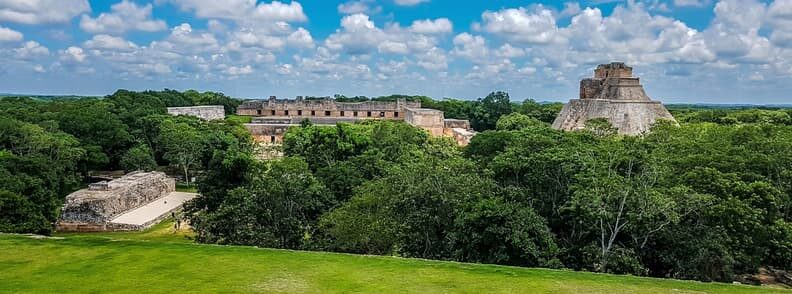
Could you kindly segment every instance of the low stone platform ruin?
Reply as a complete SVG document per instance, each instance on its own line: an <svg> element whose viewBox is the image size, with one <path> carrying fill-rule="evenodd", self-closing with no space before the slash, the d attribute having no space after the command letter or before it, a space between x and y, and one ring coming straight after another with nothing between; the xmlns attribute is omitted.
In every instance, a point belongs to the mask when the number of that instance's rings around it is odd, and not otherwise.
<svg viewBox="0 0 792 294"><path fill-rule="evenodd" d="M202 106L174 107L168 107L167 110L168 114L175 115L181 115L194 116L204 120L221 120L225 119L225 111L224 106L220 105L206 105Z"/></svg>
<svg viewBox="0 0 792 294"><path fill-rule="evenodd" d="M652 101L645 92L638 77L633 77L631 68L622 63L600 64L594 72L594 78L583 79L580 84L580 99L572 99L565 105L553 124L553 128L570 131L584 129L588 120L600 118L604 118L622 135L639 135L648 132L654 123L662 119L677 122L660 101Z"/></svg>
<svg viewBox="0 0 792 294"><path fill-rule="evenodd" d="M73 231L86 232L97 231L142 230L158 222L172 211L180 208L185 201L193 198L195 194L175 192L175 179L169 177L161 172L134 172L109 182L105 181L90 184L88 188L77 191L67 196L59 221L56 226L56 231Z"/></svg>

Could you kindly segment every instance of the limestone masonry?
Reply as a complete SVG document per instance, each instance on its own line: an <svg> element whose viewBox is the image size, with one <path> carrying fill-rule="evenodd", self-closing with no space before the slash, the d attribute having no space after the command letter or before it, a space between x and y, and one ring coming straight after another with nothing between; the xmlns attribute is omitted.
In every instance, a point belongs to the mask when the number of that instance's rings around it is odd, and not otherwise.
<svg viewBox="0 0 792 294"><path fill-rule="evenodd" d="M204 120L221 120L225 118L225 111L224 106L220 105L207 105L205 106L176 107L168 107L167 110L169 114L174 115L185 115L194 116L200 118Z"/></svg>
<svg viewBox="0 0 792 294"><path fill-rule="evenodd" d="M112 222L115 217L136 208L147 204L166 196L175 191L175 180L160 172L133 172L122 177L108 182L106 181L90 184L88 188L77 191L67 196L56 230L61 231L96 231L119 230L132 230L141 228L127 226L123 224L116 224Z"/></svg>
<svg viewBox="0 0 792 294"><path fill-rule="evenodd" d="M316 125L335 125L340 122L347 122L352 123L363 120L374 119L403 120L408 123L425 130L434 136L445 136L453 138L461 145L466 145L475 134L468 121L461 120L445 119L442 111L422 108L420 102L412 102L400 99L394 102L375 101L355 102L338 102L332 99L307 100L300 96L293 100L281 99L272 96L267 100L251 100L245 102L237 108L237 115L255 116L250 124L245 125L256 140L260 142L277 144L281 142L284 132L291 126L297 125L302 121L307 119Z"/></svg>
<svg viewBox="0 0 792 294"><path fill-rule="evenodd" d="M638 135L648 132L653 124L661 119L676 121L660 101L652 101L645 92L638 77L633 77L631 68L622 63L615 62L613 63L599 65L594 72L594 78L583 79L580 83L580 99L572 99L565 105L553 124L553 128L570 131L584 129L587 121L592 119L601 118L607 119L620 134L629 135Z"/></svg>

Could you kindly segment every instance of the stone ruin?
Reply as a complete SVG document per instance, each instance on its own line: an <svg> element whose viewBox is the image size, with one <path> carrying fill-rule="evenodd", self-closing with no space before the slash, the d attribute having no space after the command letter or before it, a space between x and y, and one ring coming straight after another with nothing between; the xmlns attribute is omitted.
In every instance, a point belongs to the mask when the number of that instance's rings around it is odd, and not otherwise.
<svg viewBox="0 0 792 294"><path fill-rule="evenodd" d="M161 172L133 172L112 181L103 181L90 184L88 188L69 194L66 198L56 230L61 231L100 231L138 229L126 227L120 224L110 222L116 217L126 212L161 198L175 191L175 180Z"/></svg>
<svg viewBox="0 0 792 294"><path fill-rule="evenodd" d="M334 126L339 123L352 123L373 119L402 120L414 126L424 129L433 136L444 136L452 138L460 145L467 145L475 134L468 121L464 120L445 119L442 111L433 109L421 108L421 101L409 101L402 99L390 101L339 102L330 98L305 100L301 95L294 100L286 99L279 99L273 95L267 100L248 100L238 107L236 114L246 116L253 116L251 123L244 125L257 142L274 145L282 143L283 136L289 127L298 125L305 119L318 126Z"/></svg>
<svg viewBox="0 0 792 294"><path fill-rule="evenodd" d="M167 112L172 115L183 115L194 116L204 120L221 120L225 119L225 111L224 106L220 105L205 105L203 106L175 107L168 107Z"/></svg>
<svg viewBox="0 0 792 294"><path fill-rule="evenodd" d="M450 119L445 119L442 111L433 109L421 108L406 108L405 122L412 125L423 129L430 133L432 136L439 137L443 136L452 138L459 146L465 146L469 144L471 139L476 133L471 127L468 120Z"/></svg>
<svg viewBox="0 0 792 294"><path fill-rule="evenodd" d="M662 119L677 122L660 101L652 101L645 92L638 77L633 77L632 68L620 62L615 62L608 64L602 64L597 67L592 78L583 79L580 83L580 94L579 99L572 99L565 105L553 124L553 128L568 131L584 129L588 120L600 118L604 118L622 135L640 135L648 132L654 123Z"/></svg>

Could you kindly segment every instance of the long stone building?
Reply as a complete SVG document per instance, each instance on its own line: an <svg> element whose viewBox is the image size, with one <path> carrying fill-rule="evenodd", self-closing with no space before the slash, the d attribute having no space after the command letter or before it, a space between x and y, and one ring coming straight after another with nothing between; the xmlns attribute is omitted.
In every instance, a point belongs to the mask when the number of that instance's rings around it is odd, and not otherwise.
<svg viewBox="0 0 792 294"><path fill-rule="evenodd" d="M639 135L648 132L654 123L662 119L677 122L660 101L653 101L647 96L639 78L633 76L632 67L627 66L623 63L615 62L608 64L601 64L594 70L594 77L581 80L579 99L572 99L565 105L553 124L554 128L564 130L577 130L584 129L587 121L598 118L603 118L610 122L617 130L619 134L628 135Z"/></svg>
<svg viewBox="0 0 792 294"><path fill-rule="evenodd" d="M340 122L348 122L352 123L363 120L374 119L402 120L412 125L424 129L434 136L447 136L453 138L461 145L467 145L475 133L471 128L469 122L464 120L445 119L442 111L431 109L421 108L421 103L402 99L393 102L375 101L353 102L338 102L329 98L318 100L309 100L299 96L295 99L279 99L272 95L268 100L251 100L245 102L237 108L237 115L254 116L251 123L245 125L256 140L260 142L277 144L281 142L283 135L289 127L297 125L305 119L316 125L335 125Z"/></svg>
<svg viewBox="0 0 792 294"><path fill-rule="evenodd" d="M202 106L175 107L168 107L167 112L172 115L183 115L194 116L200 118L204 120L221 120L225 118L225 111L224 106L220 105L206 105Z"/></svg>
<svg viewBox="0 0 792 294"><path fill-rule="evenodd" d="M142 230L158 222L169 214L172 210L179 209L184 202L193 198L195 194L175 192L175 180L161 172L134 172L117 179L90 184L88 188L77 191L67 196L55 229L59 231L104 231L127 230Z"/></svg>

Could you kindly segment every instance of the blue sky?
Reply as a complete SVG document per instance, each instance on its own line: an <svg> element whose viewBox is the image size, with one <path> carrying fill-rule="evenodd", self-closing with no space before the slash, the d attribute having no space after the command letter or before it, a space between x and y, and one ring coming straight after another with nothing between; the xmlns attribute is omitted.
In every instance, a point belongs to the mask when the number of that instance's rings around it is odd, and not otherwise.
<svg viewBox="0 0 792 294"><path fill-rule="evenodd" d="M577 96L578 80L590 75L595 65L612 61L626 61L642 79L651 98L668 102L743 103L792 103L792 0L758 1L753 0L543 1L355 0L351 1L161 0L0 0L0 92L42 94L106 95L120 88L136 90L171 88L220 91L236 97L252 98L342 94L376 96L396 93L474 99L496 90L508 91L514 100L564 101Z"/></svg>

